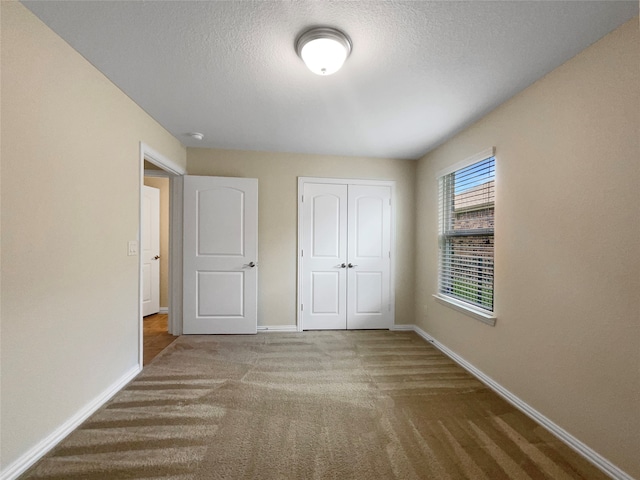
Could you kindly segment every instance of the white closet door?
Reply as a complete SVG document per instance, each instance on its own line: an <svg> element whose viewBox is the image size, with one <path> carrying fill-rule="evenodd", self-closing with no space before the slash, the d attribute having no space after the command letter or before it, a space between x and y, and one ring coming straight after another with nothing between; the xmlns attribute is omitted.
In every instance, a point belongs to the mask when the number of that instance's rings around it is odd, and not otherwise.
<svg viewBox="0 0 640 480"><path fill-rule="evenodd" d="M392 189L390 182L373 182L369 184L364 181L335 180L309 179L301 179L300 228L301 255L300 260L300 316L303 330L328 329L391 329L394 320L391 271L392 225L391 203Z"/></svg>
<svg viewBox="0 0 640 480"><path fill-rule="evenodd" d="M183 330L185 334L240 334L257 332L257 243L258 221L258 183L257 179L222 177L184 176L184 225Z"/></svg>
<svg viewBox="0 0 640 480"><path fill-rule="evenodd" d="M346 329L347 221L347 186L343 185L306 183L304 187L302 209L303 207L302 282L302 313L304 330L325 329Z"/></svg>
<svg viewBox="0 0 640 480"><path fill-rule="evenodd" d="M392 327L390 262L391 242L391 188L387 186L349 185L348 204L348 246L347 329L379 329Z"/></svg>

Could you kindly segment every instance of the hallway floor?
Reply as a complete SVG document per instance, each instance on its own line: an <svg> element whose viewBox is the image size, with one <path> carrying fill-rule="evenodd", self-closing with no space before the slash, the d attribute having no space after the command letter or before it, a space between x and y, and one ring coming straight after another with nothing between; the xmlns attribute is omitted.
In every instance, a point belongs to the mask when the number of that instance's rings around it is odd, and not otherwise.
<svg viewBox="0 0 640 480"><path fill-rule="evenodd" d="M154 314L143 318L143 366L147 365L162 351L176 339L179 338L169 334L167 330L168 318L168 314Z"/></svg>

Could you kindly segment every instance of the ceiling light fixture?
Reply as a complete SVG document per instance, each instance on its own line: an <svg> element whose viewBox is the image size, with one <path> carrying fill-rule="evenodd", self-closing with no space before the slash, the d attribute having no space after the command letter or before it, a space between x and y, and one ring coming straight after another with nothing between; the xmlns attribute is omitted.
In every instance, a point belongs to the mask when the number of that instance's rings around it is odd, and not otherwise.
<svg viewBox="0 0 640 480"><path fill-rule="evenodd" d="M319 75L331 75L340 69L352 50L352 43L348 36L342 32L336 29L328 27L317 27L306 31L299 36L295 44L295 48L298 55L312 72Z"/></svg>
<svg viewBox="0 0 640 480"><path fill-rule="evenodd" d="M190 132L192 133L188 133L188 136L194 139L199 141L203 140L204 136L202 133L196 132Z"/></svg>

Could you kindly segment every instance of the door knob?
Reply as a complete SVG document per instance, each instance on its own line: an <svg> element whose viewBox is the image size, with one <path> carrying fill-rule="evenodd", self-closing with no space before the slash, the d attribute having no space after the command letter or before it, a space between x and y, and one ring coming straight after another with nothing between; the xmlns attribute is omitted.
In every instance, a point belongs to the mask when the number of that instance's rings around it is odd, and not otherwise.
<svg viewBox="0 0 640 480"><path fill-rule="evenodd" d="M359 265L355 265L351 263L349 263L348 266L348 268L353 268Z"/></svg>
<svg viewBox="0 0 640 480"><path fill-rule="evenodd" d="M340 266L340 268L345 268L348 266L344 263L343 262Z"/></svg>
<svg viewBox="0 0 640 480"><path fill-rule="evenodd" d="M153 259L157 260L161 257L158 255L157 255L153 257L155 258Z"/></svg>
<svg viewBox="0 0 640 480"><path fill-rule="evenodd" d="M243 265L243 267L248 267L252 268L256 266L258 264L256 264L252 261L247 264Z"/></svg>

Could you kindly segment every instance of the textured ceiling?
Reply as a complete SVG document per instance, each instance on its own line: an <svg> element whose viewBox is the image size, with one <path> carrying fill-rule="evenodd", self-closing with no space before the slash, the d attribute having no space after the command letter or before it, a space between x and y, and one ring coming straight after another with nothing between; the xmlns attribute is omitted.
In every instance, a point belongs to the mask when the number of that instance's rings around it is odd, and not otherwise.
<svg viewBox="0 0 640 480"><path fill-rule="evenodd" d="M418 158L638 13L638 1L507 1L489 2L365 1L322 1L26 1L22 2L185 145L217 148L401 158ZM294 39L303 29L320 25L343 29L353 40L353 52L341 71L324 78L310 73L294 52ZM195 141L184 134L195 131L204 133L204 141Z"/></svg>

